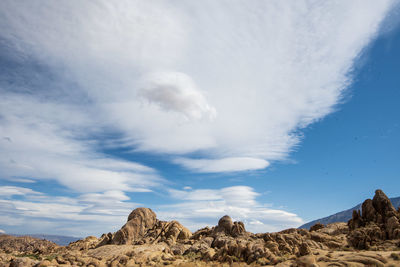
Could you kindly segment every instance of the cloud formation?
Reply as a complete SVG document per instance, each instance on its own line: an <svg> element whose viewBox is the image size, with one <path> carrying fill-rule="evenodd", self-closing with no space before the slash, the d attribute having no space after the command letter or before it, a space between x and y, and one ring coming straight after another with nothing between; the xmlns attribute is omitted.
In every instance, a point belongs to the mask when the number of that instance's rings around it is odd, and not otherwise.
<svg viewBox="0 0 400 267"><path fill-rule="evenodd" d="M160 185L162 180L155 170L141 164L111 157L97 151L97 142L89 135L94 135L99 130L94 127L98 124L79 108L59 103L46 103L33 97L9 93L3 93L0 102L0 131L3 138L0 141L0 149L2 153L0 160L1 178L16 182L31 182L37 180L55 180L62 185L79 192L99 192L107 190L121 190L135 192L150 191L152 187Z"/></svg>
<svg viewBox="0 0 400 267"><path fill-rule="evenodd" d="M75 90L88 97L87 104L92 105L103 119L102 123L121 133L126 141L125 145L144 152L182 154L200 151L215 159L221 158L248 157L267 161L284 159L300 140L299 130L331 113L353 78L350 74L354 62L362 51L377 34L381 22L395 1L360 1L310 2L260 1L250 2L238 0L234 2L210 1L179 3L136 1L120 1L116 3L101 1L97 3L72 1L33 3L28 4L17 1L2 1L0 21L2 42L20 56L24 55L44 64L75 83ZM149 81L143 86L143 77L151 77ZM151 104L143 104L143 97ZM202 118L213 118L213 120L197 120ZM67 97L64 102L73 101Z"/></svg>
<svg viewBox="0 0 400 267"><path fill-rule="evenodd" d="M216 225L219 218L228 214L235 220L239 220L244 222L247 230L254 232L260 232L275 231L287 228L300 226L303 222L301 218L293 213L279 209L275 209L259 203L256 199L260 194L255 192L253 188L246 186L233 186L219 189L176 190L170 190L171 197L180 201L176 204L168 205L160 207L159 217L170 220L175 219L188 226L193 231L205 226L205 225L212 226Z"/></svg>
<svg viewBox="0 0 400 267"><path fill-rule="evenodd" d="M13 187L13 191L9 190L9 187L0 187L1 192L5 189L10 193L8 198L0 200L0 224L10 233L39 233L58 234L61 232L66 235L79 236L85 236L89 234L95 235L99 235L106 231L114 231L126 221L127 214L139 204L133 202L121 191L106 191L103 193L95 193L81 194L76 197L53 196L22 187ZM12 196L18 196L18 198L12 198Z"/></svg>
<svg viewBox="0 0 400 267"><path fill-rule="evenodd" d="M255 170L262 169L266 168L270 163L262 159L246 157L229 157L231 158L211 159L199 159L179 158L175 159L175 163L183 165L184 167L197 172L209 173L228 172L232 172L248 170Z"/></svg>
<svg viewBox="0 0 400 267"><path fill-rule="evenodd" d="M204 118L212 120L216 117L216 110L208 104L203 94L197 89L193 80L185 74L180 72L160 72L158 73L153 73L149 75L144 79L143 84L138 93L139 97L142 97L150 102L158 105L163 109L167 111L173 111L181 113L189 119L200 119Z"/></svg>
<svg viewBox="0 0 400 267"><path fill-rule="evenodd" d="M21 195L23 196L27 194L38 194L38 195L42 194L31 189L27 188L12 186L0 186L0 196L3 197L9 197L17 195Z"/></svg>
<svg viewBox="0 0 400 267"><path fill-rule="evenodd" d="M16 233L20 232L56 234L62 232L67 235L77 236L94 235L100 236L103 232L115 231L125 223L127 216L133 209L143 204L133 202L124 192L115 190L98 193L89 193L79 194L74 197L57 196L35 191L25 187L12 187L3 186L0 190L8 193L8 197L0 199L0 224L8 233ZM302 219L293 213L267 206L258 202L256 198L260 196L253 188L246 186L234 186L218 189L191 189L187 188L183 190L169 189L168 193L175 204L152 206L160 220L177 220L193 231L197 230L205 226L214 226L219 218L228 214L235 220L240 220L244 222L248 231L258 232L275 231L285 228L298 226L303 223Z"/></svg>

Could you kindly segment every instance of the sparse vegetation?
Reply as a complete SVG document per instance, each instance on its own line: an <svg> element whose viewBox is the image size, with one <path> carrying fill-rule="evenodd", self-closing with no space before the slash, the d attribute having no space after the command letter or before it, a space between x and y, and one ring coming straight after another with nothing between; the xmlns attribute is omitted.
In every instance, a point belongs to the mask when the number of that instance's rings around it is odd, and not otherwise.
<svg viewBox="0 0 400 267"><path fill-rule="evenodd" d="M36 254L21 254L17 255L14 256L19 257L21 258L22 257L27 257L34 260L41 260L42 258L40 255Z"/></svg>

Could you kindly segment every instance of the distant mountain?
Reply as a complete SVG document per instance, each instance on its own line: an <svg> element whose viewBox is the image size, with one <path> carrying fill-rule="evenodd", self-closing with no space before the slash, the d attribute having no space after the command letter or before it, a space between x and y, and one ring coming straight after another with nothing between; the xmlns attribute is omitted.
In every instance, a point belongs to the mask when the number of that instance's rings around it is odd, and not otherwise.
<svg viewBox="0 0 400 267"><path fill-rule="evenodd" d="M26 235L16 235L19 236L28 236L40 239L44 239L50 241L51 241L61 246L65 246L72 242L73 242L78 240L82 238L67 236L52 235L40 234L30 234Z"/></svg>
<svg viewBox="0 0 400 267"><path fill-rule="evenodd" d="M319 219L312 221L301 226L298 228L308 229L313 225L318 222L323 223L321 224L326 224L338 222L346 222L352 218L352 211L361 209L361 204L359 204L354 207L350 209L336 213L332 215ZM390 198L391 201L393 205L396 209L400 206L400 197L396 197L398 198Z"/></svg>

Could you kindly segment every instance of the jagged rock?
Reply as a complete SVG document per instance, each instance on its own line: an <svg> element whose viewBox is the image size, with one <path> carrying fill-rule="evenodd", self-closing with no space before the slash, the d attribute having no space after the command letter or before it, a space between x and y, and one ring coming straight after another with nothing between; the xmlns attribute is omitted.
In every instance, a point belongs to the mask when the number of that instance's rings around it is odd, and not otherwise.
<svg viewBox="0 0 400 267"><path fill-rule="evenodd" d="M308 255L312 253L311 249L310 248L307 243L302 243L299 248L299 255L302 256Z"/></svg>
<svg viewBox="0 0 400 267"><path fill-rule="evenodd" d="M312 248L338 248L347 244L333 235L336 234L343 236L345 235L337 229L347 228L347 226L336 226L330 231L334 234L311 232L303 229L289 229L276 233L254 234L245 231L244 224L240 222L233 222L229 216L224 216L219 221L218 226L211 228L203 228L194 233L191 240L195 241L185 253L185 255L200 255L200 258L211 258L207 254L211 247L215 253L212 259L221 262L229 262L236 261L259 264L276 264L289 255L294 257L312 254ZM331 229L330 226L325 229Z"/></svg>
<svg viewBox="0 0 400 267"><path fill-rule="evenodd" d="M68 249L73 250L86 250L91 249L96 247L99 241L99 239L93 236L88 236L82 240L78 240L69 244L67 247Z"/></svg>
<svg viewBox="0 0 400 267"><path fill-rule="evenodd" d="M348 238L349 244L358 249L367 249L374 245L378 244L383 241L387 240L400 238L400 213L395 209L387 196L382 192L384 191L377 189L373 198L374 199L368 199L363 202L362 207L362 212L358 211L353 211L353 215L351 220L349 220L348 224L350 231Z"/></svg>
<svg viewBox="0 0 400 267"><path fill-rule="evenodd" d="M317 223L310 227L309 231L311 232L314 231L324 228L325 228L325 225L318 222L319 223Z"/></svg>

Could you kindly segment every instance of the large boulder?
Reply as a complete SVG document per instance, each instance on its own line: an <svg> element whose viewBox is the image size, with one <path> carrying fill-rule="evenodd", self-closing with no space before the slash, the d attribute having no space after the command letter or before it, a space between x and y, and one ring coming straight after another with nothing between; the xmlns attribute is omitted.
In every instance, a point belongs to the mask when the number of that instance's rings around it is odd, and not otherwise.
<svg viewBox="0 0 400 267"><path fill-rule="evenodd" d="M137 208L129 214L127 222L120 230L116 232L111 241L111 244L129 244L139 240L144 237L148 230L153 228L157 222L156 214L152 210L148 208Z"/></svg>
<svg viewBox="0 0 400 267"><path fill-rule="evenodd" d="M226 215L219 219L218 225L214 228L214 235L222 234L229 235L235 237L239 236L246 233L245 227L243 223L244 222L233 222L231 218L227 215Z"/></svg>
<svg viewBox="0 0 400 267"><path fill-rule="evenodd" d="M188 229L176 221L167 222L158 220L155 213L150 208L137 208L130 213L126 224L114 234L110 233L102 236L102 239L98 246L102 246L108 244L122 245L123 244L140 244L161 242L165 242L171 245L177 241L185 240L190 238L192 234Z"/></svg>

